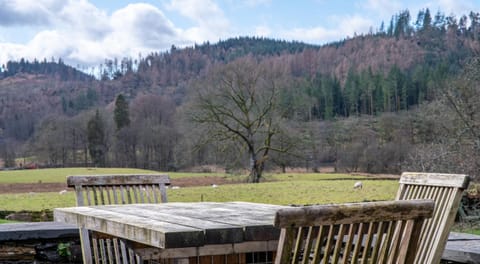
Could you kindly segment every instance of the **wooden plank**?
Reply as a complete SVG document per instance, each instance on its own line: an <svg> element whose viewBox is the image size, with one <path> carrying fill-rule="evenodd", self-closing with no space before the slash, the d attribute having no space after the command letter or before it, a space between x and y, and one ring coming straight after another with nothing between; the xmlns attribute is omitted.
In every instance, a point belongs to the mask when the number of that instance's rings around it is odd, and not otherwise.
<svg viewBox="0 0 480 264"><path fill-rule="evenodd" d="M436 251L433 258L433 262L439 262L445 247L451 227L453 226L458 209L461 200L462 194L462 190L456 189L451 190L451 195L449 201L449 207L444 208L444 218L441 225L438 230L443 230L436 239L438 239L437 244Z"/></svg>
<svg viewBox="0 0 480 264"><path fill-rule="evenodd" d="M82 227L79 228L79 233L81 242L82 252L82 256L84 264L91 264L93 263L91 246L90 243L89 232L86 228Z"/></svg>
<svg viewBox="0 0 480 264"><path fill-rule="evenodd" d="M224 207L236 210L242 210L249 209L247 208L253 209L258 212L262 211L267 212L271 212L271 210L277 210L283 208L289 208L292 206L286 206L270 204L258 203L243 202L235 201L236 202L232 202L218 203L216 204L222 204Z"/></svg>
<svg viewBox="0 0 480 264"><path fill-rule="evenodd" d="M279 230L272 226L274 213L277 208L285 208L285 206L278 206L260 205L261 210L254 210L256 204L248 203L172 203L168 204L142 204L114 206L103 206L83 208L72 208L56 209L54 214L56 221L67 222L85 226L90 229L105 233L114 232L123 238L131 239L132 234L125 234L121 231L117 232L114 230L123 230L122 225L128 226L127 230L137 233L150 232L150 225L157 221L156 225L163 222L162 230L153 230L158 237L162 232L166 232L171 236L166 236L160 239L177 239L171 243L179 244L183 235L178 229L179 226L191 228L197 226L196 231L209 229L202 238L202 243L210 244L223 239L232 243L239 242L243 240L274 240L278 239ZM147 241L139 240L141 236L137 235L135 241L142 243L155 245L158 241L153 242L152 237L147 237ZM171 224L174 228L166 227L167 223ZM183 246L192 246L190 241ZM231 234L224 238L220 235ZM173 245L164 245L168 248ZM187 217L193 219L187 221ZM145 212L150 210L150 214ZM244 230L242 239L242 229Z"/></svg>
<svg viewBox="0 0 480 264"><path fill-rule="evenodd" d="M52 222L21 222L23 223L0 224L0 244L5 244L1 242L11 241L34 240L58 239L63 238L75 238L79 235L77 226L69 224L64 224Z"/></svg>
<svg viewBox="0 0 480 264"><path fill-rule="evenodd" d="M291 206L272 205L268 204L241 202L203 202L199 203L197 202L185 203L171 202L161 206L163 207L187 211L195 210L210 210L218 212L224 212L228 214L240 211L241 212L253 212L261 214L262 213L269 213L276 210L283 208L290 208Z"/></svg>
<svg viewBox="0 0 480 264"><path fill-rule="evenodd" d="M442 257L443 260L461 263L467 263L480 264L480 236L478 235L467 234L454 232L451 232Z"/></svg>
<svg viewBox="0 0 480 264"><path fill-rule="evenodd" d="M184 216L193 219L198 219L223 224L240 227L244 229L244 235L243 240L247 241L276 240L279 235L279 229L272 226L275 213L278 209L285 208L291 208L286 206L268 205L259 204L259 210L257 210L257 204L247 203L168 203L166 204L149 204L135 205L136 207L160 212L165 211L170 215Z"/></svg>
<svg viewBox="0 0 480 264"><path fill-rule="evenodd" d="M243 227L235 225L214 221L182 216L175 213L175 212L165 210L161 211L157 209L158 207L137 205L133 206L131 211L125 210L125 208L116 206L105 207L104 210L119 213L123 213L126 215L141 215L146 218L153 220L183 225L203 230L205 235L205 244L213 244L236 243L243 241Z"/></svg>
<svg viewBox="0 0 480 264"><path fill-rule="evenodd" d="M356 230L356 229L359 224L351 224L349 227L349 229L347 237L345 244L345 248L343 257L342 262L343 263L348 263L348 259L350 255L352 248L354 237ZM317 245L317 249L321 247ZM377 262L372 262L375 263Z"/></svg>
<svg viewBox="0 0 480 264"><path fill-rule="evenodd" d="M427 218L432 216L432 212L434 208L434 202L430 200L412 200L408 201L391 201L379 202L359 203L313 206L308 206L295 208L281 209L277 211L274 224L278 227L294 227L316 225L339 224L345 224L365 222L373 222L399 220L403 220L415 218Z"/></svg>
<svg viewBox="0 0 480 264"><path fill-rule="evenodd" d="M84 192L82 192L82 188L79 186L75 186L76 203L77 206L81 206L85 205L84 198Z"/></svg>
<svg viewBox="0 0 480 264"><path fill-rule="evenodd" d="M272 226L275 211L280 208L289 208L285 206L267 205L259 204L257 209L257 204L232 202L233 203L185 203L114 205L67 208L55 209L54 216L56 221L71 223L95 231L114 235L122 238L152 246L166 251L161 252L162 256L170 254L180 257L200 255L216 255L241 252L270 251L276 250L279 229ZM125 254L123 249L125 245L121 242L119 250L114 248L112 253L107 252L107 256L111 254L114 259L119 254ZM244 242L245 238L262 240L266 241ZM148 256L143 253L139 253L142 257ZM226 243L220 245L210 243ZM113 193L111 198L115 199Z"/></svg>
<svg viewBox="0 0 480 264"><path fill-rule="evenodd" d="M76 207L72 208L63 208L54 210L54 219L57 221L76 224L87 229L109 234L124 238L141 243L161 248L170 247L193 246L199 246L204 244L204 235L203 230L194 228L187 226L154 220L139 216L128 215L101 210L102 207Z"/></svg>
<svg viewBox="0 0 480 264"><path fill-rule="evenodd" d="M159 249L157 248L146 248L136 249L136 252L144 256L144 259L160 259L182 258L194 256L224 255L254 252L272 252L277 250L278 245L278 241L255 241L253 242L245 242L232 244L214 245L207 245L200 247L174 248Z"/></svg>
<svg viewBox="0 0 480 264"><path fill-rule="evenodd" d="M115 185L131 185L154 184L161 184L170 185L170 180L168 176L169 175L159 174L116 174L114 175L73 175L67 177L67 185L70 187L79 186L92 186Z"/></svg>
<svg viewBox="0 0 480 264"><path fill-rule="evenodd" d="M461 174L449 174L431 173L409 172L404 172L399 180L400 184L425 185L433 186L452 187L464 189L468 188L469 183L471 178L467 175Z"/></svg>
<svg viewBox="0 0 480 264"><path fill-rule="evenodd" d="M226 264L238 264L239 260L239 258L237 254L229 254L228 256L227 254Z"/></svg>
<svg viewBox="0 0 480 264"><path fill-rule="evenodd" d="M272 225L274 214L279 208L290 208L283 206L279 206L275 209L273 208L266 211L257 211L253 206L233 209L220 203L189 203L185 204L181 203L168 203L164 204L136 204L129 207L121 206L123 211L142 209L160 212L164 212L170 215L173 215L185 217L193 219L198 219L221 224L244 227L252 225Z"/></svg>
<svg viewBox="0 0 480 264"><path fill-rule="evenodd" d="M215 264L226 264L226 262L227 256L222 254L223 255L212 255L212 262L210 263Z"/></svg>

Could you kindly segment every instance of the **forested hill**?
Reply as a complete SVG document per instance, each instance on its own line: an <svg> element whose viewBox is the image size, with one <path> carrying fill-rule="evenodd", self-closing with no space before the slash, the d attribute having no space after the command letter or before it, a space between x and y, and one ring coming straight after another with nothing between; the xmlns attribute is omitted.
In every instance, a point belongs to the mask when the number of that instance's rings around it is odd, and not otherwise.
<svg viewBox="0 0 480 264"><path fill-rule="evenodd" d="M22 59L19 61L10 61L1 67L2 71L0 74L0 80L5 78L12 77L18 74L26 74L43 75L48 76L53 78L57 78L63 81L74 80L85 81L93 79L93 76L87 74L71 66L67 65L60 58L57 62L53 60L49 62L45 59L41 61L35 60L32 62L27 61L29 60Z"/></svg>
<svg viewBox="0 0 480 264"><path fill-rule="evenodd" d="M401 113L415 108L419 105L436 101L445 82L456 78L471 58L480 54L480 13L471 12L459 17L446 16L440 12L432 15L427 8L414 16L407 10L400 12L368 34L357 35L321 46L295 42L254 37L239 37L220 41L216 43L205 43L183 48L172 46L169 50L135 58L123 58L109 59L97 67L96 76L91 76L63 63L61 59L57 61L28 61L8 62L0 68L0 155L10 155L6 149L20 149L29 155L43 156L43 162L57 165L78 162L76 155L67 153L85 153L86 146L85 139L80 138L85 131L86 122L92 115L93 110L99 109L110 123L106 124L113 134L111 115L116 96L123 94L131 109L131 118L140 134L130 138L139 140L131 144L139 147L141 141L148 146L148 152L141 154L152 158L153 152L162 150L163 160L154 164L148 159L142 167L165 169L172 164L176 166L189 166L193 164L176 164L175 157L177 149L163 141L154 146L146 144L154 142L142 128L151 126L149 122L166 122L154 134L161 134L173 142L172 135L185 140L188 130L177 115L188 100L194 96L195 83L210 78L213 70L219 65L227 66L239 59L247 57L259 62L267 62L282 70L282 87L279 91L279 106L284 110L281 117L297 124L293 127L303 127L305 122L322 122L362 116L376 117L386 113ZM69 144L61 147L55 145L58 141L51 142L54 146L39 146L38 142L49 142L49 133L59 133L59 127L73 129L63 133L65 138L73 137ZM159 119L141 120L148 114L155 114ZM329 153L324 155L329 162L336 159ZM128 153L143 153L137 148ZM53 151L58 147L60 153ZM193 163L202 163L196 159Z"/></svg>
<svg viewBox="0 0 480 264"><path fill-rule="evenodd" d="M150 55L140 61L134 83L131 76L126 78L134 87L156 90L160 87L172 87L183 88L185 82L202 75L215 64L228 62L242 56L252 56L262 59L272 59L283 65L290 78L295 79L295 89L304 95L313 98L308 106L303 103L296 105L291 101L285 106L298 116L328 119L337 116L349 116L353 114L369 114L405 110L422 102L432 100L445 80L459 73L467 60L480 51L478 42L480 27L480 20L477 13L471 13L458 19L438 13L432 16L428 9L419 12L415 22L408 11L403 11L394 16L387 26L381 25L377 31L321 46L317 46L258 38L239 38L222 41L217 44L205 44L183 49L172 48L169 52ZM177 99L183 97L184 89L168 89ZM117 71L108 71L106 77L123 76ZM286 100L301 100L290 94L286 95Z"/></svg>

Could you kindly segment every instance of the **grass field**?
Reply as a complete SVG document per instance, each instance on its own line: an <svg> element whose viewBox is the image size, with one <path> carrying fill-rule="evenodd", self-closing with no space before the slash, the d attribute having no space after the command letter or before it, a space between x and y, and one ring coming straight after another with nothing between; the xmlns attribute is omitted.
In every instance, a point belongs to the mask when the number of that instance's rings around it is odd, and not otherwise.
<svg viewBox="0 0 480 264"><path fill-rule="evenodd" d="M216 201L220 202L227 201L244 201L277 204L319 204L364 201L384 200L393 199L396 193L398 187L398 183L394 181L364 181L364 188L361 190L351 190L355 181L348 180L334 181L329 180L327 181L318 180L316 181L274 182L269 182L257 184L234 184L224 185L214 188L208 186L202 187L193 187L167 190L167 195L170 202L185 202ZM25 210L35 210L52 209L58 207L64 207L75 206L74 192L70 191L62 195L56 192L40 193L0 194L0 210L12 210L16 211Z"/></svg>
<svg viewBox="0 0 480 264"><path fill-rule="evenodd" d="M170 202L222 201L245 201L278 204L315 204L381 200L392 199L395 195L398 185L398 181L380 180L368 180L364 177L345 174L291 173L284 174L266 174L267 182L256 184L232 184L220 185L217 189L209 186L174 189L169 189L167 193ZM66 176L75 174L156 173L155 171L150 171L134 169L109 169L62 168L58 169L52 169L9 171L0 172L0 183L35 183L40 181L45 182L65 182ZM11 194L0 194L0 210L35 210L52 209L58 207L64 207L75 206L75 201L73 193L70 189L65 195L57 192L50 192L46 193L38 192ZM211 176L227 177L233 179L243 179L245 176L228 176L224 174L210 173L167 173L172 179L188 177ZM361 190L353 190L354 181L362 179L365 187Z"/></svg>
<svg viewBox="0 0 480 264"><path fill-rule="evenodd" d="M71 175L81 175L104 174L145 173L156 173L152 171L136 169L114 168L56 168L54 169L42 169L24 170L20 170L0 171L0 184L5 183L35 183L40 182L47 183L62 182L66 182L66 176Z"/></svg>
<svg viewBox="0 0 480 264"><path fill-rule="evenodd" d="M205 187L198 187L169 190L168 193L169 201L188 201L190 202L201 201L203 196L203 201L241 201L256 202L287 205L288 204L319 204L348 202L382 200L393 199L398 188L398 183L394 181L363 181L364 189L360 190L352 190L355 181L349 180L334 181L310 180L301 181L287 182L268 182L257 184L246 184L224 185L217 188Z"/></svg>
<svg viewBox="0 0 480 264"><path fill-rule="evenodd" d="M266 182L255 184L229 184L221 185L215 188L209 186L172 189L167 189L167 195L170 202L229 201L239 201L256 202L287 205L292 204L299 205L388 200L394 199L398 188L398 180L374 180L370 177L345 174L295 173L286 173L284 174L269 174L265 175ZM70 175L146 173L159 173L154 171L131 169L60 168L56 169L27 170L19 171L0 171L0 184L11 183L65 182L66 176ZM18 211L25 210L37 211L54 208L75 206L74 192L70 190L62 195L57 192L37 193L0 194L0 210ZM246 177L214 173L169 173L168 174L172 179L190 177L213 176L225 177L237 181ZM480 234L480 229L476 226L467 226L456 224L453 229L458 232ZM364 188L360 190L353 190L353 185L357 180L362 180ZM0 218L0 224L10 222Z"/></svg>
<svg viewBox="0 0 480 264"><path fill-rule="evenodd" d="M119 174L142 173L147 174L160 173L156 171L138 169L120 168L55 168L53 169L45 169L23 170L0 171L0 184L5 183L36 183L41 182L45 183L66 182L66 177L69 175L83 175L106 174ZM226 174L214 173L186 173L168 172L167 174L173 179L177 178L190 177L209 176L213 175L218 176L227 176Z"/></svg>

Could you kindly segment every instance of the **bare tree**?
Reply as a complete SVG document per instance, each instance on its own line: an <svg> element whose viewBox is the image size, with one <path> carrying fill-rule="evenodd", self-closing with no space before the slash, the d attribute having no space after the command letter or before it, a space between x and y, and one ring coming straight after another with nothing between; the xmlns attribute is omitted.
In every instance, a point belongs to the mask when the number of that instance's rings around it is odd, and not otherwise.
<svg viewBox="0 0 480 264"><path fill-rule="evenodd" d="M274 148L273 140L280 132L279 126L280 120L277 111L278 85L281 75L274 69L273 65L260 64L250 56L216 68L209 75L197 88L196 96L193 100L193 107L191 113L193 121L208 127L207 135L210 140L236 142L245 148L250 159L250 170L249 181L256 183L260 181L270 151L284 151Z"/></svg>
<svg viewBox="0 0 480 264"><path fill-rule="evenodd" d="M453 123L454 127L453 139L456 146L463 155L462 159L463 169L474 176L478 176L478 170L480 167L480 159L477 158L480 154L480 77L480 57L475 57L466 66L462 75L451 83L444 94L448 106L452 108L457 118L456 123Z"/></svg>
<svg viewBox="0 0 480 264"><path fill-rule="evenodd" d="M41 160L49 166L65 166L68 161L68 151L71 150L69 144L70 140L69 127L69 120L63 116L59 116L54 114L47 117L42 121L37 129L35 136L35 147L34 147L37 158Z"/></svg>
<svg viewBox="0 0 480 264"><path fill-rule="evenodd" d="M132 102L132 127L134 131L131 131L132 136L135 131L138 147L137 151L140 155L139 159L141 167L148 168L167 170L175 169L177 166L174 159L174 154L178 139L178 133L176 127L174 115L175 113L175 105L171 98L163 96L148 94L150 95L138 95Z"/></svg>

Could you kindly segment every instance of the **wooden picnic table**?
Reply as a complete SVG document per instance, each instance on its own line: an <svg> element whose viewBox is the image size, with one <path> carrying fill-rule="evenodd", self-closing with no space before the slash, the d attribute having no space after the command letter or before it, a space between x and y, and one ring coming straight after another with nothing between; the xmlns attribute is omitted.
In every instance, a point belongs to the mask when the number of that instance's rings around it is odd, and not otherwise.
<svg viewBox="0 0 480 264"><path fill-rule="evenodd" d="M54 215L55 221L74 225L143 244L149 246L141 250L146 259L152 258L175 259L177 263L197 263L256 263L255 259L263 258L262 263L270 263L274 260L272 252L276 251L280 230L272 226L276 210L289 207L287 206L240 202L202 202L196 203L131 204L127 205L113 205L61 208L54 209ZM480 236L452 233L443 256L444 260L466 263L480 263L478 257ZM226 255L229 261L225 262ZM260 257L259 251L264 255Z"/></svg>
<svg viewBox="0 0 480 264"><path fill-rule="evenodd" d="M126 205L110 205L60 208L54 209L54 219L58 222L73 224L95 232L99 232L142 244L149 247L140 250L145 259L153 258L170 259L184 259L186 263L196 263L199 256L225 256L218 258L218 263L225 263L225 257L235 255L235 263L245 263L246 254L256 252L275 252L280 231L272 225L276 211L287 206L240 202L202 202L195 203L132 204ZM214 257L211 263L215 263Z"/></svg>

